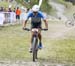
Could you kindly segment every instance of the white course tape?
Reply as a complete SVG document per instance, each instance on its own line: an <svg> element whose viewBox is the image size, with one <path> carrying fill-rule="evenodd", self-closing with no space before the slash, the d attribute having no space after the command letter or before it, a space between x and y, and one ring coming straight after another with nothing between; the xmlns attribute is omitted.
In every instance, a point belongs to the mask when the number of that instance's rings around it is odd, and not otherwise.
<svg viewBox="0 0 75 66"><path fill-rule="evenodd" d="M43 0L39 0L39 9L41 7L42 1Z"/></svg>

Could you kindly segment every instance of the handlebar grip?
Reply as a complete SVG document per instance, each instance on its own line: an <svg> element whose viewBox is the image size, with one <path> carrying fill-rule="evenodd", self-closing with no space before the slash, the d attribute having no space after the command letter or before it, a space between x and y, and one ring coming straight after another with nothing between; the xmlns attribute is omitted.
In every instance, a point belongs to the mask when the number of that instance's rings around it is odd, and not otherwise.
<svg viewBox="0 0 75 66"><path fill-rule="evenodd" d="M23 30L25 30L29 31L31 30L27 28L23 28Z"/></svg>
<svg viewBox="0 0 75 66"><path fill-rule="evenodd" d="M47 31L49 29L43 29L41 30Z"/></svg>
<svg viewBox="0 0 75 66"><path fill-rule="evenodd" d="M30 31L32 29L24 28L22 29L25 30ZM44 28L46 29L42 29L41 27L41 30L47 31L49 29Z"/></svg>

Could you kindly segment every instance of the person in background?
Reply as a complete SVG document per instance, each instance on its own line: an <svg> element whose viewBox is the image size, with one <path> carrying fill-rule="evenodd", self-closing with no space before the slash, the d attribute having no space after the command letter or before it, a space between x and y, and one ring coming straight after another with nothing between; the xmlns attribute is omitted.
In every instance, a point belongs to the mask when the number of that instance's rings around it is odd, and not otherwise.
<svg viewBox="0 0 75 66"><path fill-rule="evenodd" d="M21 12L20 19L22 23L23 23L27 14L27 8L26 8L22 6L21 8Z"/></svg>
<svg viewBox="0 0 75 66"><path fill-rule="evenodd" d="M4 8L2 7L0 7L0 12L3 12L4 10Z"/></svg>
<svg viewBox="0 0 75 66"><path fill-rule="evenodd" d="M12 8L11 10L12 6L13 5L9 5L8 10L8 12L12 12Z"/></svg>
<svg viewBox="0 0 75 66"><path fill-rule="evenodd" d="M29 7L28 9L27 7L27 14L30 10Z"/></svg>
<svg viewBox="0 0 75 66"><path fill-rule="evenodd" d="M8 12L12 12L11 8L8 8Z"/></svg>
<svg viewBox="0 0 75 66"><path fill-rule="evenodd" d="M13 12L15 12L16 8L15 9L14 7Z"/></svg>
<svg viewBox="0 0 75 66"><path fill-rule="evenodd" d="M16 21L20 23L20 19L21 11L19 8L20 7L17 7L16 12Z"/></svg>

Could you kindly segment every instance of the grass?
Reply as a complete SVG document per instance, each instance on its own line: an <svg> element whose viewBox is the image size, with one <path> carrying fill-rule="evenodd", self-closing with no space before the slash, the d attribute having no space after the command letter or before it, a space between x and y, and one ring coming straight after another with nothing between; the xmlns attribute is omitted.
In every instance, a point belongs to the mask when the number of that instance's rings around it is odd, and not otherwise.
<svg viewBox="0 0 75 66"><path fill-rule="evenodd" d="M61 40L57 40L53 41L55 40L49 41L48 41L50 45L47 45L51 47L48 47L48 52L46 53L47 55L45 59L48 59L49 62L51 60L53 62L64 63L68 62L69 63L74 63L75 61L75 40L67 39L63 39Z"/></svg>
<svg viewBox="0 0 75 66"><path fill-rule="evenodd" d="M23 31L22 32L21 26L16 25L18 26L13 26L9 27L11 26L4 28L3 27L1 31L0 32L1 36L0 37L1 41L0 39L0 48L1 46L0 51L0 59L14 59L12 60L17 59L28 58L29 57L28 53L29 55L28 50L29 40L27 38L29 35ZM19 29L20 29L20 30L19 31Z"/></svg>
<svg viewBox="0 0 75 66"><path fill-rule="evenodd" d="M18 6L16 3L17 2L12 2L12 3L4 1L0 2L0 7L5 7L3 8L7 10L10 4L12 7L12 9ZM18 5L21 6L21 4ZM13 6L13 4L14 4L14 5Z"/></svg>
<svg viewBox="0 0 75 66"><path fill-rule="evenodd" d="M5 59L13 61L14 60L19 60L32 61L32 56L28 51L30 44L30 38L29 40L30 36L30 32L24 31L22 30L22 26L21 25L17 25L13 26L9 26L1 28L0 26L0 60L7 60ZM45 47L40 51L39 52L38 54L39 60L37 61L42 62L47 62L62 63L75 63L75 40L73 36L73 40L71 36L72 36L71 32L69 35L70 35L70 36L64 39L50 39L46 36L49 36L45 34L45 31L43 37L43 42ZM48 28L51 30L54 30L50 28ZM57 23L52 23L55 24ZM70 38L71 37L71 40Z"/></svg>
<svg viewBox="0 0 75 66"><path fill-rule="evenodd" d="M8 7L9 5L8 1L7 4L4 0L3 2L0 2L0 6L4 7Z"/></svg>

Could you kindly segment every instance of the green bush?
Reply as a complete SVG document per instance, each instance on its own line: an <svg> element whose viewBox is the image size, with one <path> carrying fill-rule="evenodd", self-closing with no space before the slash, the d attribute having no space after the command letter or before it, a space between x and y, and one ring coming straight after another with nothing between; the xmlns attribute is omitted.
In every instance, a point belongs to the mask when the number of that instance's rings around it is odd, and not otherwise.
<svg viewBox="0 0 75 66"><path fill-rule="evenodd" d="M31 8L34 4L38 4L38 0L31 0L31 2L30 3L26 3L25 0L16 0L17 2L22 4L23 5L28 8ZM51 9L51 7L48 3L48 0L43 0L43 2L41 8L42 11L49 13Z"/></svg>
<svg viewBox="0 0 75 66"><path fill-rule="evenodd" d="M0 2L0 7L8 7L9 5L8 1L7 3L3 1L4 2Z"/></svg>

